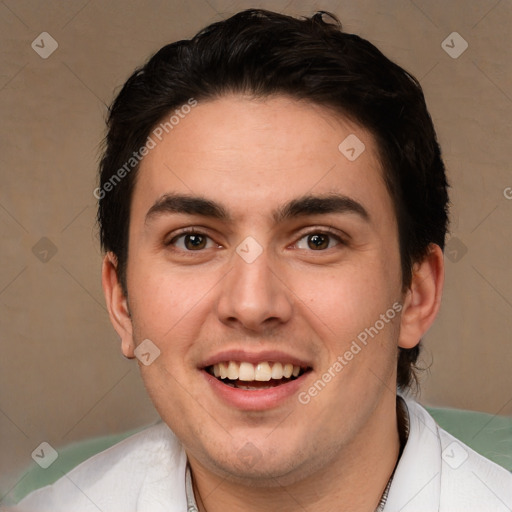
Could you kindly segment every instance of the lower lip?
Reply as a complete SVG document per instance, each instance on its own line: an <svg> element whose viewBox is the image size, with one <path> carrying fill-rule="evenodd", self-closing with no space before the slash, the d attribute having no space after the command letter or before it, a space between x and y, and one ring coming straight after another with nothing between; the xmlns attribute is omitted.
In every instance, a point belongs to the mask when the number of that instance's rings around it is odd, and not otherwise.
<svg viewBox="0 0 512 512"><path fill-rule="evenodd" d="M202 370L203 375L215 394L219 396L222 400L232 406L242 410L253 411L260 411L275 408L282 404L298 393L308 372L293 380L286 383L269 388L263 389L248 390L236 388L224 384L216 378L204 370Z"/></svg>

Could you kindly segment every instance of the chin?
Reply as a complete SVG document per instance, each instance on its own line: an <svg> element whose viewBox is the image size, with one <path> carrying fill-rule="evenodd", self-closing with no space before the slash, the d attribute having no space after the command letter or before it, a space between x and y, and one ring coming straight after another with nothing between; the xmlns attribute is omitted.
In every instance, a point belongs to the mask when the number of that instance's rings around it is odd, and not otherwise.
<svg viewBox="0 0 512 512"><path fill-rule="evenodd" d="M264 441L264 436L253 435L254 442L247 440L247 436L243 436L244 441L240 442L234 437L229 444L220 444L222 451L212 450L211 439L209 446L202 449L200 454L193 456L200 464L220 477L245 486L270 488L293 484L305 478L317 468L319 463L315 464L314 453L304 453L304 443L285 443L281 440L276 440L272 442Z"/></svg>

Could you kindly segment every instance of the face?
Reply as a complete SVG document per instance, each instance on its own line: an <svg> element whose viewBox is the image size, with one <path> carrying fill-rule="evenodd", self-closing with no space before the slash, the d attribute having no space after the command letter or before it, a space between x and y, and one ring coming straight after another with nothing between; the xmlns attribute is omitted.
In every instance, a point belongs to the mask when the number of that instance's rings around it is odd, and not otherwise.
<svg viewBox="0 0 512 512"><path fill-rule="evenodd" d="M184 443L189 458L210 471L254 482L284 475L298 478L333 461L376 430L383 410L395 402L396 358L402 288L397 225L373 137L360 126L318 106L284 97L257 99L229 96L196 105L143 159L135 185L130 222L127 283L133 342L129 351L148 338L161 352L150 365L140 365L145 385L161 417ZM364 151L355 159L361 143L338 146L354 134L364 145Z"/></svg>

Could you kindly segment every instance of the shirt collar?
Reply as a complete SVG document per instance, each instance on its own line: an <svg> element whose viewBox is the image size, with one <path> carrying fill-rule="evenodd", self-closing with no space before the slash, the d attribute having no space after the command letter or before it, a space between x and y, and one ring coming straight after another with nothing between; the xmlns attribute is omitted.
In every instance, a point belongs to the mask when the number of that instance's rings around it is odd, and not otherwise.
<svg viewBox="0 0 512 512"><path fill-rule="evenodd" d="M409 421L409 436L401 457L394 474L393 481L390 487L384 512L400 510L402 512L416 512L420 510L429 510L435 511L439 510L440 504L441 470L441 447L438 428L432 417L418 404L412 400L404 399L407 408Z"/></svg>

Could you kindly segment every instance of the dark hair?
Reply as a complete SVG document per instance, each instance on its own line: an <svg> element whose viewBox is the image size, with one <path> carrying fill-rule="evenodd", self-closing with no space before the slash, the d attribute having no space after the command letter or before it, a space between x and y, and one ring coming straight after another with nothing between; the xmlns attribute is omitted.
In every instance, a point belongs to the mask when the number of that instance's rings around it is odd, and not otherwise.
<svg viewBox="0 0 512 512"><path fill-rule="evenodd" d="M155 127L176 109L191 102L217 98L228 93L244 93L258 98L280 93L330 108L346 116L369 130L377 142L384 171L384 178L393 201L398 224L403 286L407 288L411 283L413 263L426 257L431 243L444 247L447 224L448 185L434 128L418 81L399 66L388 59L372 44L356 35L342 32L339 20L331 13L319 12L309 18L299 19L265 10L249 9L205 28L190 40L183 40L164 46L146 64L131 75L111 106L107 123L108 131L100 167L100 186L94 193L99 200L98 215L103 250L113 252L117 258L119 278L126 294L126 268L131 200L142 150ZM400 388L405 389L415 380L415 365L421 348L419 344L411 349L399 348L397 381Z"/></svg>

